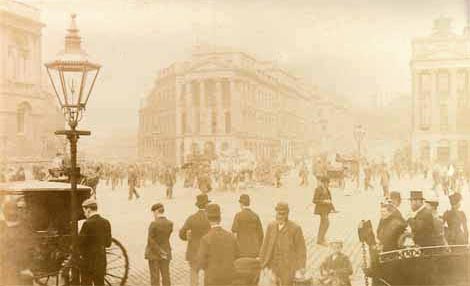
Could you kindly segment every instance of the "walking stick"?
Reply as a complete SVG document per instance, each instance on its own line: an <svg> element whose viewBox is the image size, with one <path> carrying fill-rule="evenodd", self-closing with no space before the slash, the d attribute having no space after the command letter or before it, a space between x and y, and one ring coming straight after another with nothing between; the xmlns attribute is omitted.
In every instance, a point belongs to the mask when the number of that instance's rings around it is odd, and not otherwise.
<svg viewBox="0 0 470 286"><path fill-rule="evenodd" d="M367 252L366 245L365 241L362 241L361 244L362 252L363 264L366 269L367 267ZM368 277L364 272L365 286L369 286L369 281Z"/></svg>

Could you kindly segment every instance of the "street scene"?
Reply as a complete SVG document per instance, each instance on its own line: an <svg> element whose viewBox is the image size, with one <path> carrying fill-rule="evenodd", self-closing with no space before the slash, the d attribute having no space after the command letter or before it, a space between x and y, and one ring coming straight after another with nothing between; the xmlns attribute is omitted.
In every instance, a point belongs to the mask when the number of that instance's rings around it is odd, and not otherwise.
<svg viewBox="0 0 470 286"><path fill-rule="evenodd" d="M470 285L469 207L470 203L470 0L431 1L341 0L250 1L78 0L0 0L0 286L19 285L307 286Z"/></svg>

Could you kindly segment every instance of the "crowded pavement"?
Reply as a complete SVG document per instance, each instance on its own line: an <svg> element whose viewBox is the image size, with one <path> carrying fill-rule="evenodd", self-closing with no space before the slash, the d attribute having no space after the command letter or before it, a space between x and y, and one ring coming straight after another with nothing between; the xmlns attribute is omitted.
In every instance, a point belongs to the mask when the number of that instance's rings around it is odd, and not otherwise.
<svg viewBox="0 0 470 286"><path fill-rule="evenodd" d="M140 285L149 279L148 267L144 255L148 224L152 219L151 206L158 201L166 206L166 216L174 222L174 232L171 238L173 250L173 259L170 264L172 285L189 285L189 268L185 260L186 243L178 238L178 232L187 216L196 210L194 203L199 190L194 188L184 188L180 180L175 186L173 200L166 199L165 186L158 183L154 185L149 184L139 189L140 199L129 201L127 186L122 186L113 190L102 181L96 194L102 208L102 214L110 219L113 226L113 235L125 245L129 253L131 266L128 285ZM252 199L252 209L259 214L264 227L274 218L276 202L283 201L288 203L291 209L290 218L302 226L307 246L307 274L318 277L320 264L329 252L328 248L315 243L320 220L313 213L312 199L316 180L311 176L309 186L300 187L297 172L293 171L282 178L283 185L279 189L272 186L255 185L247 189L236 192L222 192L215 190L209 193L209 198L220 205L222 210L222 225L230 230L235 213L239 211L238 197L243 193L249 194ZM332 188L333 200L338 213L332 215L327 237L343 239L345 252L350 257L354 271L352 278L353 285L363 285L364 281L362 250L357 234L357 228L361 219L371 219L376 228L380 215L380 203L383 199L379 182L377 180L372 184L374 189L357 191L353 183L346 184L345 190ZM409 190L430 190L433 182L420 176L411 179L407 177L400 179L391 179L391 190L401 192L404 198L409 196ZM450 207L446 197L442 194L440 198L441 203L439 208L442 212ZM408 201L404 199L401 208L404 215L410 211ZM469 208L468 199L464 199L463 209ZM468 190L461 192L468 198Z"/></svg>

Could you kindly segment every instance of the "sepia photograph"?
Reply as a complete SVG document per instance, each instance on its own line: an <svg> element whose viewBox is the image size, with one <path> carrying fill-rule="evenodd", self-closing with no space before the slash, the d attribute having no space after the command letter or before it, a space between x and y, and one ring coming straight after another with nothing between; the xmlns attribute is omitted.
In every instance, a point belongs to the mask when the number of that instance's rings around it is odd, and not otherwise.
<svg viewBox="0 0 470 286"><path fill-rule="evenodd" d="M0 0L0 286L403 286L470 286L470 246L469 242L470 188L470 0Z"/></svg>

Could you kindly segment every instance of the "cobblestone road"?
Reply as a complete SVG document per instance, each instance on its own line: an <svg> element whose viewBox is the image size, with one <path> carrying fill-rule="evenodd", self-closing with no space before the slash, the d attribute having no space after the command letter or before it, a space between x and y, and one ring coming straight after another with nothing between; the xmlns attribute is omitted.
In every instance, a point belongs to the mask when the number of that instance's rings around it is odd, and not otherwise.
<svg viewBox="0 0 470 286"><path fill-rule="evenodd" d="M128 252L130 260L130 269L128 285L133 286L149 285L149 276L147 262L144 258L144 251L146 242L147 228L152 218L150 207L153 203L160 201L165 204L167 217L174 222L174 232L171 239L173 250L173 259L171 263L171 273L172 285L181 286L188 286L189 270L184 258L186 245L178 237L178 232L186 217L195 211L194 199L199 191L176 186L174 200L165 200L164 195L164 187L159 185L142 187L140 191L141 198L134 201L127 201L127 190L125 186L113 191L102 182L98 190L98 197L101 207L100 212L111 221L113 228L113 236L123 243ZM290 219L298 223L302 226L307 243L308 252L307 271L314 276L318 273L319 264L328 253L328 249L315 244L319 221L318 217L314 216L310 202L313 194L313 186L299 188L297 178L293 176L284 180L284 186L278 190L271 187L255 186L243 192L249 194L252 198L252 207L259 215L265 227L274 217L274 205L281 200L288 202L291 209ZM363 285L363 275L361 269L362 261L361 246L357 237L357 226L361 219L372 219L375 227L379 214L378 205L381 199L379 187L372 191L349 194L338 189L333 190L333 200L339 213L331 215L331 221L328 237L341 237L345 242L344 252L351 258L354 268L353 285ZM234 215L238 210L238 197L240 193L213 192L209 194L211 199L221 205L222 211L222 225L229 230ZM392 190L401 191L404 198L410 189L429 189L429 183L421 179L410 180L392 181ZM448 208L448 202L442 197L441 212ZM405 200L401 209L405 213L409 208ZM464 201L468 205L468 198Z"/></svg>

